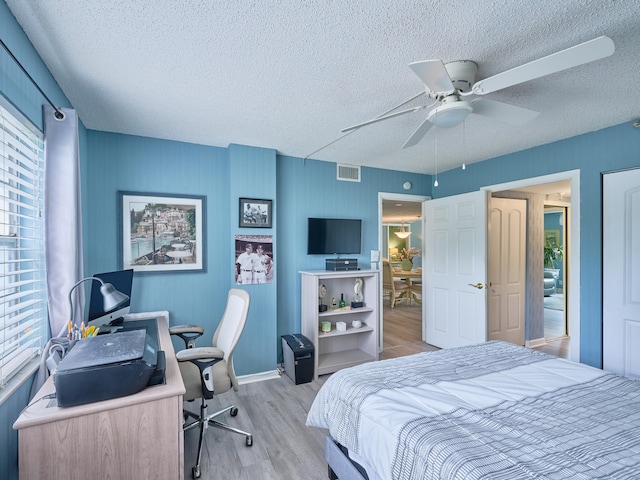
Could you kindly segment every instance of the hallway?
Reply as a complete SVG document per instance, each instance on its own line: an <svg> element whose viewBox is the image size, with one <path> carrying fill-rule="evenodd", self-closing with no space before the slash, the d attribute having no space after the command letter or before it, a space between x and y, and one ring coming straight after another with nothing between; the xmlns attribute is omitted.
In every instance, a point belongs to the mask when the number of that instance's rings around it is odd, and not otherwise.
<svg viewBox="0 0 640 480"><path fill-rule="evenodd" d="M548 340L564 337L567 335L564 311L564 295L560 292L544 298L544 338Z"/></svg>
<svg viewBox="0 0 640 480"><path fill-rule="evenodd" d="M426 351L435 351L439 349L427 344L421 340L421 328L422 319L421 310L422 306L414 302L409 307L404 301L397 304L394 308L390 308L387 301L383 309L384 321L384 335L383 350L380 355L380 360L385 359L398 357Z"/></svg>
<svg viewBox="0 0 640 480"><path fill-rule="evenodd" d="M437 351L437 347L427 344L421 340L421 305L415 304L408 306L403 302L391 309L386 301L383 309L384 321L384 336L383 349L379 356L380 360L404 356L422 352ZM568 358L569 350L569 338L565 336L548 341L545 345L534 348L540 351L563 358Z"/></svg>

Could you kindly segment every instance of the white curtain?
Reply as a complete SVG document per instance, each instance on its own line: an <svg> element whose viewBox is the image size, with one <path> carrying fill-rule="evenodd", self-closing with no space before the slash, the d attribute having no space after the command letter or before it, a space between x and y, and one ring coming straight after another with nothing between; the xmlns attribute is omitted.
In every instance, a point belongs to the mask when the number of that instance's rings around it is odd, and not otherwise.
<svg viewBox="0 0 640 480"><path fill-rule="evenodd" d="M69 306L69 293L74 284L83 277L82 221L78 132L78 118L75 110L63 108L64 118L59 120L55 116L55 111L50 105L44 105L45 142L45 223L46 261L49 319L52 337L65 332L67 323L72 317ZM74 303L73 318L81 318L84 311L84 295L77 295L78 301Z"/></svg>

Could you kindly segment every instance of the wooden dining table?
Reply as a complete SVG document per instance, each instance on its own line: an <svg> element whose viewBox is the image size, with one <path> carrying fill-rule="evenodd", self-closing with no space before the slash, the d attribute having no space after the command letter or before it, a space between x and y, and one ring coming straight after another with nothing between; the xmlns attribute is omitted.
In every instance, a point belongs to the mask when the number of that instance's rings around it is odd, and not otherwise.
<svg viewBox="0 0 640 480"><path fill-rule="evenodd" d="M400 269L393 267L393 277L403 279L409 288L403 292L401 296L408 298L410 304L413 299L418 303L421 303L421 299L417 297L415 293L411 288L414 279L422 279L422 269L420 268L413 269L409 271Z"/></svg>

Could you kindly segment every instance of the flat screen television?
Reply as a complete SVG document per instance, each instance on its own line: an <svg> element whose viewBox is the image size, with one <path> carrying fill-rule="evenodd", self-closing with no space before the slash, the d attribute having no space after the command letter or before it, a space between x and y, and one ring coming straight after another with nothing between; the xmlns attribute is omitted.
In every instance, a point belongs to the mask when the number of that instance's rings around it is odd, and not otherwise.
<svg viewBox="0 0 640 480"><path fill-rule="evenodd" d="M104 325L112 321L122 317L130 312L130 302L132 287L133 269L94 274L93 276L99 278L106 283L110 283L117 290L122 293L126 294L129 298L126 302L109 311L104 312L103 297L100 291L101 283L95 280L91 282L91 293L89 305L88 320L88 324L92 324L97 326Z"/></svg>
<svg viewBox="0 0 640 480"><path fill-rule="evenodd" d="M308 254L323 254L327 255L338 254L361 254L361 219L355 219L308 218Z"/></svg>

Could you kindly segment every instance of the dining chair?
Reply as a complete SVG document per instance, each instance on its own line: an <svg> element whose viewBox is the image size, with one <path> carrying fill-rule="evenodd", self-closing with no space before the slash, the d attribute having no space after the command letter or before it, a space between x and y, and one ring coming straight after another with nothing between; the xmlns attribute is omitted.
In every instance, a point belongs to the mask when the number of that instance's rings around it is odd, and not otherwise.
<svg viewBox="0 0 640 480"><path fill-rule="evenodd" d="M390 299L390 304L391 308L394 308L396 304L400 302L404 297L410 294L410 287L404 282L393 277L393 271L391 265L387 259L383 259L383 295L387 296L388 295Z"/></svg>

